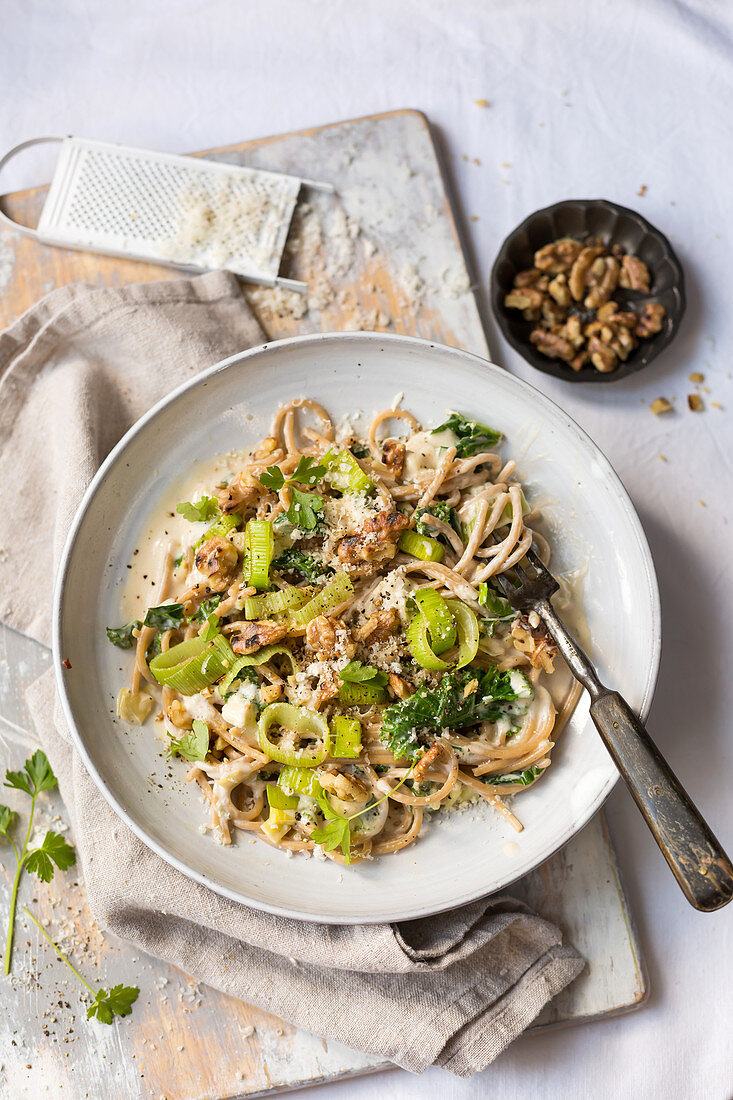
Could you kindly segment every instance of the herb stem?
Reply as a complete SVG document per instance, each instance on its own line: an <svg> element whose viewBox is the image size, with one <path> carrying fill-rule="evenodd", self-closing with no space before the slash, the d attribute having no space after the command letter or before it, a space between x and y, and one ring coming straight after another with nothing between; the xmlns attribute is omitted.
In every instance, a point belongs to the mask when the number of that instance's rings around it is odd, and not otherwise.
<svg viewBox="0 0 733 1100"><path fill-rule="evenodd" d="M48 942L53 948L57 955L75 975L82 984L94 995L96 994L93 988L81 975L66 956L55 943L39 921L26 907L22 907L22 911L31 919Z"/></svg>
<svg viewBox="0 0 733 1100"><path fill-rule="evenodd" d="M13 943L18 890L32 829L36 799L37 795L33 794L31 800L31 808L28 825L22 849L19 854L17 847L13 842L13 846L16 856L17 864L11 893L3 972L6 977L10 973Z"/></svg>

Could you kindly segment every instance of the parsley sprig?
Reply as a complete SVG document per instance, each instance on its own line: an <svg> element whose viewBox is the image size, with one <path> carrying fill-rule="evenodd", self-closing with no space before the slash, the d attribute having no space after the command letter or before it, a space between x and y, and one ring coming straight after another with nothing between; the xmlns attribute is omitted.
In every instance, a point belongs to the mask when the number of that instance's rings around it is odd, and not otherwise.
<svg viewBox="0 0 733 1100"><path fill-rule="evenodd" d="M199 719L193 719L192 730L179 739L171 737L167 754L168 758L177 753L189 762L203 762L209 750L209 741L210 735L207 723Z"/></svg>
<svg viewBox="0 0 733 1100"><path fill-rule="evenodd" d="M31 798L31 810L23 844L20 849L11 834L18 815L7 806L0 806L0 833L11 845L16 858L16 869L12 885L4 961L4 975L10 972L19 883L24 867L44 882L52 881L56 868L66 870L75 864L76 857L73 849L60 834L49 829L39 847L29 848L37 797L41 792L54 789L57 785L57 779L46 756L41 750L37 750L25 763L22 771L7 770L4 786L24 792Z"/></svg>
<svg viewBox="0 0 733 1100"><path fill-rule="evenodd" d="M219 517L221 513L218 503L214 498L205 495L197 502L184 502L177 504L176 509L177 513L181 514L185 519L191 522L205 522Z"/></svg>
<svg viewBox="0 0 733 1100"><path fill-rule="evenodd" d="M292 475L287 479L279 466L269 466L260 477L260 482L267 488L278 491L287 485L290 492L290 503L286 514L292 525L307 530L314 530L318 522L318 514L323 506L323 498L317 494L300 490L297 485L314 486L326 473L326 467L318 464L312 456L301 456L298 465Z"/></svg>
<svg viewBox="0 0 733 1100"><path fill-rule="evenodd" d="M82 976L56 944L38 920L27 908L23 907L23 912L37 927L59 957L93 996L95 1000L87 1007L86 1020L96 1017L100 1022L111 1025L115 1016L124 1017L131 1014L133 1005L139 996L139 988L119 984L107 990L100 987L96 991Z"/></svg>
<svg viewBox="0 0 733 1100"><path fill-rule="evenodd" d="M313 830L311 837L316 844L322 845L324 851L329 852L341 847L345 862L348 866L351 861L350 853L351 849L351 822L383 803L394 792L408 780L417 762L414 761L404 776L389 793L365 807L359 812L348 817L343 817L334 810L325 795L319 798L318 802L325 820L324 826Z"/></svg>

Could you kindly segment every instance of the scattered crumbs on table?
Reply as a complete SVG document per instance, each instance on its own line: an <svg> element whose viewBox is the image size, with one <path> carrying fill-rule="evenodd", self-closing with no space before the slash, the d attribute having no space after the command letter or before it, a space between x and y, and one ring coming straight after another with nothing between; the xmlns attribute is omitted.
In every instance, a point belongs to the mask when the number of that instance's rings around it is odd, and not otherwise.
<svg viewBox="0 0 733 1100"><path fill-rule="evenodd" d="M700 372L695 371L689 374L688 379L690 382L697 383L702 383L704 380L704 375Z"/></svg>
<svg viewBox="0 0 733 1100"><path fill-rule="evenodd" d="M241 1028L241 1033L243 1037L248 1038L252 1037L255 1033L255 1027L252 1025L247 1025Z"/></svg>
<svg viewBox="0 0 733 1100"><path fill-rule="evenodd" d="M474 99L474 104L479 107L483 108L487 108L490 106L490 102L484 98L480 98L475 100Z"/></svg>
<svg viewBox="0 0 733 1100"><path fill-rule="evenodd" d="M656 415L662 415L673 411L673 407L669 400L664 397L659 397L650 404L651 411Z"/></svg>
<svg viewBox="0 0 733 1100"><path fill-rule="evenodd" d="M477 222L479 219L479 215L470 215L470 221L473 222Z"/></svg>
<svg viewBox="0 0 733 1100"><path fill-rule="evenodd" d="M476 157L473 158L473 163L478 166L481 166L482 162L481 162L480 158Z"/></svg>
<svg viewBox="0 0 733 1100"><path fill-rule="evenodd" d="M647 194L648 187L646 184L642 184L639 189L636 193L638 197L643 197Z"/></svg>
<svg viewBox="0 0 733 1100"><path fill-rule="evenodd" d="M709 402L711 407L719 410L723 410L724 406L720 403L715 401L713 402Z"/></svg>
<svg viewBox="0 0 733 1100"><path fill-rule="evenodd" d="M664 462L668 462L668 457L664 454L660 453L658 456L660 460Z"/></svg>
<svg viewBox="0 0 733 1100"><path fill-rule="evenodd" d="M468 155L464 153L463 155L462 153L462 160L464 161L468 161L469 159Z"/></svg>
<svg viewBox="0 0 733 1100"><path fill-rule="evenodd" d="M501 167L504 168L511 168L511 162L501 162Z"/></svg>
<svg viewBox="0 0 733 1100"><path fill-rule="evenodd" d="M707 507L706 503L704 500L700 499L699 502L699 504L703 507Z"/></svg>
<svg viewBox="0 0 733 1100"><path fill-rule="evenodd" d="M695 393L687 394L687 403L690 410L698 412L704 410L704 404L702 399L699 394Z"/></svg>

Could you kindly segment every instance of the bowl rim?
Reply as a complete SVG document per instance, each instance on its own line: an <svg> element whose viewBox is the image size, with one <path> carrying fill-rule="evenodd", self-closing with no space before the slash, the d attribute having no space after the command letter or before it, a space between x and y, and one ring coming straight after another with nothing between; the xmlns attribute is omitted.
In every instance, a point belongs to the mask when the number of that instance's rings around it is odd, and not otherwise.
<svg viewBox="0 0 733 1100"><path fill-rule="evenodd" d="M502 241L491 269L490 280L490 298L493 315L502 335L529 366L551 377L574 384L619 382L648 367L676 336L686 310L685 280L683 267L669 238L638 211L609 199L569 198L535 210L526 216ZM527 355L529 349L527 342L515 336L510 327L503 305L498 299L498 267L507 258L508 247L517 235L523 232L538 217L552 215L559 210L570 205L581 205L587 208L602 207L616 214L626 215L638 221L646 231L660 241L669 262L675 271L675 281L672 290L675 295L677 306L670 325L663 340L656 344L648 343L650 355L625 369L625 363L618 370L607 373L596 371L590 373L565 371L558 361L546 357L546 362L540 359L536 362Z"/></svg>
<svg viewBox="0 0 733 1100"><path fill-rule="evenodd" d="M421 351L438 351L479 375L495 373L555 415L561 415L574 433L595 452L604 474L612 484L623 507L641 553L650 600L651 622L651 660L639 712L644 722L651 707L661 659L661 614L658 584L650 548L630 496L607 457L584 430L561 407L529 383L477 355L441 343L407 335L376 332L324 332L267 342L234 354L193 376L158 401L130 427L102 462L82 497L65 541L54 585L52 631L53 664L63 711L75 749L104 798L122 821L145 845L188 878L237 903L276 915L313 923L358 925L395 922L435 915L501 891L540 866L573 838L596 815L620 777L611 774L586 809L577 817L560 842L542 850L536 862L515 874L510 874L487 890L484 886L467 889L443 905L400 909L376 917L351 915L335 920L332 915L304 914L290 908L252 899L209 878L166 850L165 846L148 833L119 802L91 757L77 724L66 685L61 643L67 575L84 518L111 468L116 464L132 440L146 429L164 409L178 401L182 396L214 376L250 359L275 355L287 348L324 342L348 344L401 344Z"/></svg>

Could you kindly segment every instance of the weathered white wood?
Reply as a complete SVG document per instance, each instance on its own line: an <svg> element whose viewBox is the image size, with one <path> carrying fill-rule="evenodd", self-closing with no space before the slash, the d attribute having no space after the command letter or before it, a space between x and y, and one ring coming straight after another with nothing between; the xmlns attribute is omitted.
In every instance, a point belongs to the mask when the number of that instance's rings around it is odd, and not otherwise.
<svg viewBox="0 0 733 1100"><path fill-rule="evenodd" d="M18 927L13 979L0 982L0 1093L33 1100L46 1093L125 1100L163 1096L189 1100L258 1095L375 1070L383 1063L291 1027L245 1004L193 983L183 973L99 932L86 909L83 886L74 870L47 885L25 881L20 899L49 921L49 931L93 984L134 983L142 988L133 1016L110 1027L85 1023L80 987L32 928ZM270 338L319 329L383 328L432 338L487 355L487 347L427 125L421 115L408 110L214 151L222 159L329 180L337 186L337 197L312 194L290 251L289 275L309 281L308 311L295 297L258 289L250 297ZM646 988L643 964L601 815L557 855L512 889L543 915L559 924L588 960L585 973L546 1010L536 1026L554 1025L625 1010L642 1003ZM16 272L0 303L0 321L8 323L49 287L76 279L103 284L171 277L166 269L43 248L28 239L15 239L0 229L0 241L13 251ZM32 744L22 689L49 665L46 650L0 627L0 765L18 767ZM44 200L41 190L14 197L14 208L31 221ZM41 798L40 823L65 821L64 808L57 795ZM12 861L1 847L0 904L6 912ZM9 790L4 800L25 815L28 801Z"/></svg>

